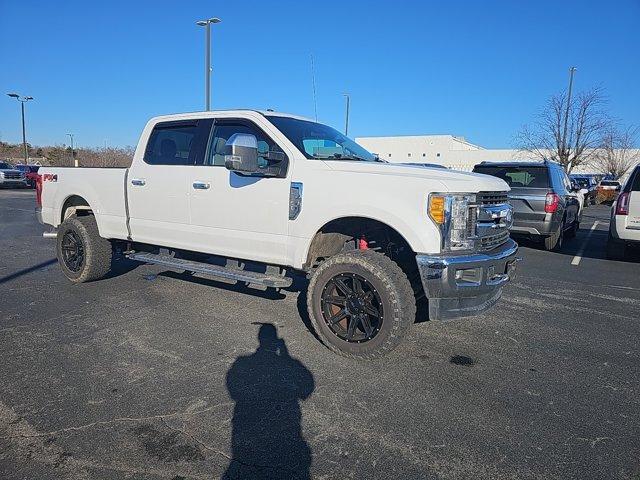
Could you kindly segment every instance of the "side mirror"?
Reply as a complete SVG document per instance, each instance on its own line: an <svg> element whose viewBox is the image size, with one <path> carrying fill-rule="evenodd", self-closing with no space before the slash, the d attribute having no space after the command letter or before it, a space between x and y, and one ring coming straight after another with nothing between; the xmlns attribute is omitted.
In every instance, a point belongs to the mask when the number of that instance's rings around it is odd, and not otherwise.
<svg viewBox="0 0 640 480"><path fill-rule="evenodd" d="M241 133L235 133L227 141L225 145L230 154L225 155L225 166L228 170L245 173L254 173L258 171L258 144L257 139L254 135Z"/></svg>

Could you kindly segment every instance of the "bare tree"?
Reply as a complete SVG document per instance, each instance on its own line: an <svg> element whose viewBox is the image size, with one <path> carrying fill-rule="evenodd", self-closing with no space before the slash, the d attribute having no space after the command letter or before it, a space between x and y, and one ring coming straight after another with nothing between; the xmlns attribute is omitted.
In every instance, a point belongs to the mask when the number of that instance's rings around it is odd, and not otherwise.
<svg viewBox="0 0 640 480"><path fill-rule="evenodd" d="M591 162L591 165L602 173L610 175L617 180L623 176L640 161L640 151L636 147L636 137L638 132L638 128L629 127L625 130L621 131L611 126L603 135L600 147L595 153Z"/></svg>
<svg viewBox="0 0 640 480"><path fill-rule="evenodd" d="M603 133L611 124L610 118L605 108L607 101L601 89L597 88L585 92L581 92L571 99L568 108L567 136L564 135L564 124L568 101L567 94L563 93L552 96L531 125L525 125L517 136L518 148L522 151L530 153L542 159L548 159L560 163L569 174L577 166L588 162L592 158L600 144Z"/></svg>

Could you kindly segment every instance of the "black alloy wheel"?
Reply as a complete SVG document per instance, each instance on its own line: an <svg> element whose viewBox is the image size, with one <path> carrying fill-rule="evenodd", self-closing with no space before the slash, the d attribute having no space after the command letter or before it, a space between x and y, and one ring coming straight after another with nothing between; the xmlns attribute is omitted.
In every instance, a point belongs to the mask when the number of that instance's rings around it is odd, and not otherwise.
<svg viewBox="0 0 640 480"><path fill-rule="evenodd" d="M372 284L359 274L350 273L341 273L331 278L324 286L321 297L321 304L323 319L330 330L339 338L350 343L363 343L372 339L379 333L384 321L384 309L379 293Z"/></svg>
<svg viewBox="0 0 640 480"><path fill-rule="evenodd" d="M85 252L84 247L80 238L74 230L68 230L63 237L61 247L63 260L66 267L73 272L79 272L84 264L85 258Z"/></svg>

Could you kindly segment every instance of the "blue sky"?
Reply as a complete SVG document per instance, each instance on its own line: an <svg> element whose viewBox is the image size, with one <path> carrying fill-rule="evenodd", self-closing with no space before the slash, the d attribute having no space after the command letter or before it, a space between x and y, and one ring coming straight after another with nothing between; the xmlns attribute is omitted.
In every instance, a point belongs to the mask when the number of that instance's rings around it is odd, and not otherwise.
<svg viewBox="0 0 640 480"><path fill-rule="evenodd" d="M133 145L148 118L160 114L203 109L204 31L193 22L213 15L224 21L213 27L213 108L269 108L314 117L310 57L314 54L319 120L342 129L344 121L344 91L351 94L350 136L452 133L489 148L510 148L520 126L530 120L549 95L566 87L569 65L578 66L575 84L578 90L600 85L608 90L611 112L625 125L640 123L640 1L437 1L197 1L54 1L0 0L0 140L21 142L19 104L3 94L12 91L35 97L27 108L28 140L33 144L64 144L66 132L74 132L80 146Z"/></svg>

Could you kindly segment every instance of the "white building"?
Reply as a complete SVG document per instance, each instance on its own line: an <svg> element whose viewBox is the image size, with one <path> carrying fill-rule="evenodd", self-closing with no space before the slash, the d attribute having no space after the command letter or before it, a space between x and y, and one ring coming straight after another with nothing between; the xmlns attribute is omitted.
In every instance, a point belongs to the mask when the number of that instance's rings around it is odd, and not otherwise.
<svg viewBox="0 0 640 480"><path fill-rule="evenodd" d="M359 137L354 140L371 152L378 154L380 158L393 163L427 163L440 164L453 169L467 171L472 170L475 165L484 161L541 160L533 154L514 149L487 149L469 142L464 137L449 135L422 135L418 136ZM595 173L592 167L582 166L575 169L574 173Z"/></svg>

